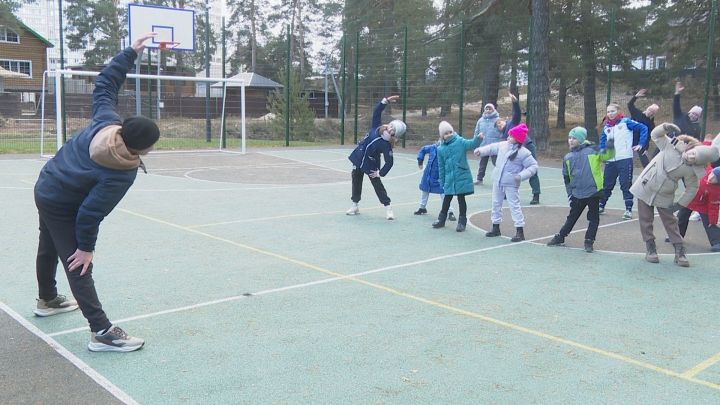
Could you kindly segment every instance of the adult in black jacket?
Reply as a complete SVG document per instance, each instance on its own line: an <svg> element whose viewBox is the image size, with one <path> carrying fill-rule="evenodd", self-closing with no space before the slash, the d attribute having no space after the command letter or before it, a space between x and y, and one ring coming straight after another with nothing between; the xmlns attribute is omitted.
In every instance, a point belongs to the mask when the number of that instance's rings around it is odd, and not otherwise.
<svg viewBox="0 0 720 405"><path fill-rule="evenodd" d="M640 111L635 105L636 100L641 97L645 97L646 89L640 89L630 100L627 105L631 115L631 119L646 125L650 134L655 127L654 117L659 109L658 104L650 104L644 111ZM640 145L641 149L636 153L643 167L647 166L649 162L649 158L647 152L649 145L650 137L647 137L647 141L644 145ZM639 131L634 131L634 142L635 144L639 143L640 136Z"/></svg>
<svg viewBox="0 0 720 405"><path fill-rule="evenodd" d="M144 48L144 43L155 34L148 34L137 39L133 44L114 57L97 77L93 97L91 124L71 138L41 170L34 192L35 202L38 209L40 235L35 269L40 293L35 314L39 316L50 316L79 308L89 323L91 334L88 349L92 351L110 351L127 352L140 349L145 342L129 335L109 321L98 298L92 275L93 265L92 261L100 223L116 206L134 182L139 167L143 167L140 156L148 153L159 137L159 130L155 123L145 117L132 117L122 120L116 111L119 90L125 80L128 71ZM64 268L75 301L58 294L55 279L58 257Z"/></svg>
<svg viewBox="0 0 720 405"><path fill-rule="evenodd" d="M687 113L683 113L680 102L680 95L684 89L684 86L679 82L677 82L675 88L675 94L673 100L673 123L680 128L680 134L689 135L697 139L702 139L704 138L701 132L700 120L703 110L700 106L694 105Z"/></svg>

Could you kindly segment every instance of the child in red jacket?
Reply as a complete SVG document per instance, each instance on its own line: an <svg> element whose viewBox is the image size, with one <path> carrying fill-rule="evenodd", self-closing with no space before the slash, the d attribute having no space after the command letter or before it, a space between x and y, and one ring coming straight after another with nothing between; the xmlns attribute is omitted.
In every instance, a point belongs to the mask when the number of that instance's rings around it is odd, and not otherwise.
<svg viewBox="0 0 720 405"><path fill-rule="evenodd" d="M698 191L691 203L688 205L688 209L700 213L701 219L713 252L720 252L720 229L718 221L720 214L720 167L713 168L708 166L705 176L700 180Z"/></svg>

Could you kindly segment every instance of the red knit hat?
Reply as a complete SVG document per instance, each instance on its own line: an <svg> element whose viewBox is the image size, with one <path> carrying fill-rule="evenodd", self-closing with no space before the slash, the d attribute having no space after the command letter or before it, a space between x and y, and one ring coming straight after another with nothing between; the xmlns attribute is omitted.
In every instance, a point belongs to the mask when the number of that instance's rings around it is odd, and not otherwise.
<svg viewBox="0 0 720 405"><path fill-rule="evenodd" d="M524 144L527 137L528 131L528 127L523 123L522 123L510 129L508 134L520 144Z"/></svg>

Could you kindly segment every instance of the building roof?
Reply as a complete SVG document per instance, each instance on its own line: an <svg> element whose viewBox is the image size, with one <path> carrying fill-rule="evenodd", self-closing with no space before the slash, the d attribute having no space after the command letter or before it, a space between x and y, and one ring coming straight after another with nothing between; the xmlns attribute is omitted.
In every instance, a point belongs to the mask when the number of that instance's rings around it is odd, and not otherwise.
<svg viewBox="0 0 720 405"><path fill-rule="evenodd" d="M243 80L246 87L261 88L282 88L282 85L272 80L262 76L256 73L250 72L236 74L228 79ZM227 83L226 87L231 88L236 87L240 87L240 83ZM210 86L214 88L222 87L222 83L218 82Z"/></svg>
<svg viewBox="0 0 720 405"><path fill-rule="evenodd" d="M22 28L34 36L42 42L49 48L54 48L54 45L27 25L23 23L20 19L13 15L12 17L16 20L20 27ZM11 28L13 27L8 27Z"/></svg>

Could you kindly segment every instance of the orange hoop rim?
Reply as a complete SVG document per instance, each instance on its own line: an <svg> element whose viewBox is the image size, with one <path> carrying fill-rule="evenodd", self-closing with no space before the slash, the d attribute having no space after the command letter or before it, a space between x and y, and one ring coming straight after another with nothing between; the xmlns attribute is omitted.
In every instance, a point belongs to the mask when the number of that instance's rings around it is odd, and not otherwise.
<svg viewBox="0 0 720 405"><path fill-rule="evenodd" d="M171 41L160 41L162 42L158 42L159 46L158 48L162 51L166 51L171 50L175 48L180 44L179 42Z"/></svg>

